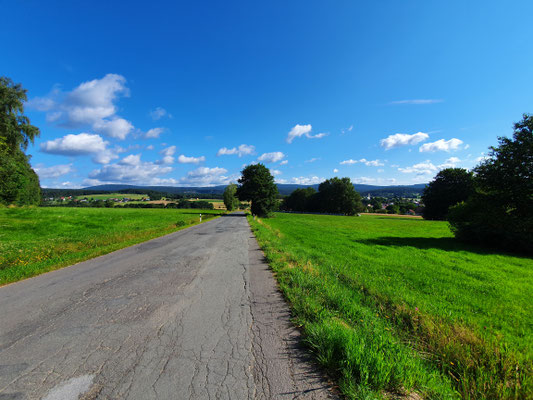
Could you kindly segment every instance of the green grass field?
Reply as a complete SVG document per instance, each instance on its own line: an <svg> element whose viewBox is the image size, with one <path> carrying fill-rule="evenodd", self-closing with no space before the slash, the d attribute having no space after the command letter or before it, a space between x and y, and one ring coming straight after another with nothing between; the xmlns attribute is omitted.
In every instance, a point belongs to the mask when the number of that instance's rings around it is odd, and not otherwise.
<svg viewBox="0 0 533 400"><path fill-rule="evenodd" d="M346 217L290 214L276 214L274 218L249 221L285 295L291 304L296 324L301 327L306 341L320 362L339 383L342 392L351 398L388 398L417 394L426 399L462 398L467 399L532 399L533 277L533 259L462 244L454 239L446 223L419 219L379 216Z"/></svg>
<svg viewBox="0 0 533 400"><path fill-rule="evenodd" d="M145 209L110 208L71 208L0 208L0 285L16 281L66 266L163 235L199 223L199 213L202 213L204 221L211 216L219 215L221 211L211 210Z"/></svg>

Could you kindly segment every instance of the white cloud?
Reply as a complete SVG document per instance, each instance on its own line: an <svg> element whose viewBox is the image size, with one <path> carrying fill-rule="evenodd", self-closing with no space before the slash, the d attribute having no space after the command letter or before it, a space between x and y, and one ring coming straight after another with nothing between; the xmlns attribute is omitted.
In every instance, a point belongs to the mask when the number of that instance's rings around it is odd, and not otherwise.
<svg viewBox="0 0 533 400"><path fill-rule="evenodd" d="M172 115L167 112L164 108L160 107L156 107L155 109L150 112L150 115L153 120L158 120L164 117L172 118Z"/></svg>
<svg viewBox="0 0 533 400"><path fill-rule="evenodd" d="M316 157L305 161L307 163L312 163L317 161L321 159L321 158L318 157L317 159Z"/></svg>
<svg viewBox="0 0 533 400"><path fill-rule="evenodd" d="M268 163L274 163L280 161L284 158L285 158L285 154L281 152L273 152L269 153L265 153L261 155L257 160L263 162Z"/></svg>
<svg viewBox="0 0 533 400"><path fill-rule="evenodd" d="M160 151L160 154L163 155L163 159L158 163L166 164L170 164L174 163L174 159L173 155L174 155L176 150L176 146L171 146L169 147L164 149Z"/></svg>
<svg viewBox="0 0 533 400"><path fill-rule="evenodd" d="M457 164L461 162L461 161L459 158L455 157L451 157L447 159L446 159L444 163L438 166L439 169L451 168L455 168Z"/></svg>
<svg viewBox="0 0 533 400"><path fill-rule="evenodd" d="M328 135L327 133L320 133L315 135L311 135L312 128L311 124L303 125L297 124L292 128L288 134L286 141L290 144L296 138L303 136L313 139L314 138L318 139L324 137Z"/></svg>
<svg viewBox="0 0 533 400"><path fill-rule="evenodd" d="M482 156L476 158L475 161L477 163L479 163L487 160L491 158L490 156L484 155L482 152Z"/></svg>
<svg viewBox="0 0 533 400"><path fill-rule="evenodd" d="M255 153L255 146L251 145L241 144L240 146L229 149L225 147L222 148L218 150L217 155L217 156L226 155L237 155L241 157L245 155L251 155Z"/></svg>
<svg viewBox="0 0 533 400"><path fill-rule="evenodd" d="M101 136L95 134L83 133L78 134L69 134L64 137L41 143L40 148L45 153L69 156L93 155L93 161L102 164L107 164L112 160L118 158L115 152L107 148L108 142L104 141Z"/></svg>
<svg viewBox="0 0 533 400"><path fill-rule="evenodd" d="M123 140L134 128L130 122L116 115L117 109L115 103L119 97L129 96L129 90L126 86L126 80L123 76L115 74L107 74L102 78L84 82L68 93L55 88L47 97L31 99L30 105L40 111L45 111L47 121L68 128L79 128L90 127L97 132L107 136Z"/></svg>
<svg viewBox="0 0 533 400"><path fill-rule="evenodd" d="M282 171L275 169L271 169L270 171L273 176L277 176L282 175Z"/></svg>
<svg viewBox="0 0 533 400"><path fill-rule="evenodd" d="M417 175L430 174L434 173L439 169L428 160L425 160L427 161L421 163L415 164L413 166L402 168L398 168L399 171L403 173L416 173Z"/></svg>
<svg viewBox="0 0 533 400"><path fill-rule="evenodd" d="M129 121L121 118L114 118L110 120L101 120L97 121L92 125L95 131L109 137L116 138L122 140L124 140L129 133L135 128Z"/></svg>
<svg viewBox="0 0 533 400"><path fill-rule="evenodd" d="M158 127L157 128L153 128L147 131L144 135L145 138L157 138L164 132L164 128Z"/></svg>
<svg viewBox="0 0 533 400"><path fill-rule="evenodd" d="M72 164L65 164L52 166L48 167L44 167L44 165L40 164L33 168L38 175L40 179L44 179L55 178L65 175L74 171Z"/></svg>
<svg viewBox="0 0 533 400"><path fill-rule="evenodd" d="M350 127L342 129L341 130L341 135L343 135L347 133L352 131L353 129L353 125L350 125Z"/></svg>
<svg viewBox="0 0 533 400"><path fill-rule="evenodd" d="M139 154L135 155L129 155L123 158L118 164L123 165L129 165L133 166L140 165L141 163L141 158L140 160L141 155Z"/></svg>
<svg viewBox="0 0 533 400"><path fill-rule="evenodd" d="M144 162L137 165L125 164L115 164L107 165L98 170L92 171L89 175L90 179L86 182L90 184L111 183L123 183L149 185L161 184L160 176L168 173L172 171L172 167L158 165L151 162Z"/></svg>
<svg viewBox="0 0 533 400"><path fill-rule="evenodd" d="M433 104L442 102L445 100L439 99L412 99L410 100L405 100L393 101L388 104L393 105L406 104L417 105Z"/></svg>
<svg viewBox="0 0 533 400"><path fill-rule="evenodd" d="M413 134L406 134L398 133L393 135L389 135L387 138L380 140L380 145L387 150L398 147L402 146L411 145L415 145L429 138L428 134L421 132Z"/></svg>
<svg viewBox="0 0 533 400"><path fill-rule="evenodd" d="M145 148L148 150L153 150L154 148L154 146L153 145L149 145Z"/></svg>
<svg viewBox="0 0 533 400"><path fill-rule="evenodd" d="M359 160L360 162L365 164L367 166L376 166L374 167L380 166L384 166L384 163L377 159L378 160L367 160L364 158Z"/></svg>
<svg viewBox="0 0 533 400"><path fill-rule="evenodd" d="M293 177L290 182L294 184L307 185L317 184L322 182L326 179L315 176L305 177L301 176L303 177Z"/></svg>
<svg viewBox="0 0 533 400"><path fill-rule="evenodd" d="M463 141L457 138L453 138L447 141L443 139L437 140L436 142L428 143L423 144L419 149L420 152L429 152L444 151L448 152L454 150L458 150Z"/></svg>
<svg viewBox="0 0 533 400"><path fill-rule="evenodd" d="M51 121L57 122L68 127L80 127L89 124L94 124L102 119L110 117L114 115L116 111L116 107L114 103L120 95L129 96L129 91L125 85L126 80L123 76L115 74L107 74L101 79L95 79L81 84L70 92L64 93L56 90L47 98L37 98L31 101L36 104L39 110L48 112L47 118Z"/></svg>
<svg viewBox="0 0 533 400"><path fill-rule="evenodd" d="M282 166L280 165L284 165L288 164L288 160L284 160L280 162L279 165Z"/></svg>
<svg viewBox="0 0 533 400"><path fill-rule="evenodd" d="M224 168L216 167L212 168L204 167L200 167L192 171L188 172L187 176L181 179L180 181L182 184L193 185L205 186L220 185L229 183L231 177L225 176L228 171Z"/></svg>
<svg viewBox="0 0 533 400"><path fill-rule="evenodd" d="M339 170L335 168L334 170L333 168L333 173L338 173L339 171Z"/></svg>
<svg viewBox="0 0 533 400"><path fill-rule="evenodd" d="M349 159L350 160L345 160L339 163L342 165L352 165L358 162L357 160Z"/></svg>
<svg viewBox="0 0 533 400"><path fill-rule="evenodd" d="M107 143L99 135L86 133L81 133L79 134L69 134L64 137L41 143L40 147L41 151L52 154L71 156L93 154L93 153L105 151Z"/></svg>
<svg viewBox="0 0 533 400"><path fill-rule="evenodd" d="M206 160L204 156L198 157L188 157L184 155L180 155L178 158L178 162L181 163L188 163L197 164Z"/></svg>

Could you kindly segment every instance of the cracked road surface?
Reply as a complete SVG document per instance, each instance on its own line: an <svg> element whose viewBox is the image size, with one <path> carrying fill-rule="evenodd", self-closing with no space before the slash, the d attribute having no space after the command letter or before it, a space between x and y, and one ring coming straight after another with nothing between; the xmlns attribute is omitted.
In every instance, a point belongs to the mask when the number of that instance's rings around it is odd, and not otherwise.
<svg viewBox="0 0 533 400"><path fill-rule="evenodd" d="M243 214L233 214L63 269L0 288L0 400L15 399L270 399L318 399L335 398L328 383L314 367L298 344L298 332L289 324L289 310L277 289L271 273Z"/></svg>

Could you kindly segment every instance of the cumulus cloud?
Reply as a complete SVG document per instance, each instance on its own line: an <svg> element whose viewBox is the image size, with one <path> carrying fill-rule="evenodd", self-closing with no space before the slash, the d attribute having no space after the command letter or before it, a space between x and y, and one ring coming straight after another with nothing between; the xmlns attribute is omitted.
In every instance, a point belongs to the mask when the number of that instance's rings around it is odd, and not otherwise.
<svg viewBox="0 0 533 400"><path fill-rule="evenodd" d="M295 177L291 178L290 182L294 184L307 185L317 184L322 182L326 179L325 178L321 178L317 176L304 177L302 176L300 177Z"/></svg>
<svg viewBox="0 0 533 400"><path fill-rule="evenodd" d="M448 152L458 150L463 141L457 138L453 138L447 141L443 139L437 140L436 142L428 143L423 144L419 149L420 152L429 152L444 151Z"/></svg>
<svg viewBox="0 0 533 400"><path fill-rule="evenodd" d="M281 152L272 152L268 153L265 153L261 155L257 160L263 162L268 163L274 163L282 160L285 158L285 154Z"/></svg>
<svg viewBox="0 0 533 400"><path fill-rule="evenodd" d="M109 183L121 183L151 185L162 184L159 176L166 174L172 171L172 167L158 165L151 162L141 162L138 164L123 164L121 163L106 165L100 169L92 171L89 175L90 180L86 182L92 184Z"/></svg>
<svg viewBox="0 0 533 400"><path fill-rule="evenodd" d="M144 133L144 137L147 138L157 138L164 132L164 128L158 127L157 128L153 128Z"/></svg>
<svg viewBox="0 0 533 400"><path fill-rule="evenodd" d="M245 155L250 155L255 154L255 146L251 145L241 144L240 146L229 149L225 147L222 148L218 150L217 155L217 156L226 155L237 155L241 157Z"/></svg>
<svg viewBox="0 0 533 400"><path fill-rule="evenodd" d="M327 133L321 133L314 135L311 134L312 129L312 125L311 124L303 125L297 124L292 128L288 134L286 141L290 144L294 139L299 137L304 136L308 138L316 138L316 139L324 137L328 135Z"/></svg>
<svg viewBox="0 0 533 400"><path fill-rule="evenodd" d="M282 175L282 171L275 169L274 169L270 170L270 171L273 176L277 176Z"/></svg>
<svg viewBox="0 0 533 400"><path fill-rule="evenodd" d="M57 89L53 90L48 97L31 99L30 105L40 111L45 111L47 121L68 128L78 128L91 127L97 132L107 136L123 140L133 129L133 125L128 121L116 116L117 108L115 104L119 97L129 96L129 90L126 86L126 80L123 76L115 74L107 74L102 78L84 82L69 92L63 92Z"/></svg>
<svg viewBox="0 0 533 400"><path fill-rule="evenodd" d="M150 111L150 115L153 120L158 120L164 117L172 118L172 115L167 112L168 111L161 107L156 107L154 110Z"/></svg>
<svg viewBox="0 0 533 400"><path fill-rule="evenodd" d="M72 164L66 164L58 165L47 167L41 164L40 164L33 168L38 175L40 179L45 179L56 178L65 175L74 171Z"/></svg>
<svg viewBox="0 0 533 400"><path fill-rule="evenodd" d="M349 159L347 160L345 160L339 163L342 165L352 165L358 162L357 160Z"/></svg>
<svg viewBox="0 0 533 400"><path fill-rule="evenodd" d="M97 163L102 164L106 164L118 158L117 152L107 148L108 142L104 141L102 137L96 134L82 133L78 134L69 134L63 137L41 143L40 150L46 153L59 155L70 156L92 155L92 160Z"/></svg>
<svg viewBox="0 0 533 400"><path fill-rule="evenodd" d="M408 104L415 105L422 105L440 103L444 101L445 100L439 99L412 99L408 100L405 100L393 101L388 104L393 105Z"/></svg>
<svg viewBox="0 0 533 400"><path fill-rule="evenodd" d="M446 159L444 163L438 166L439 169L451 168L455 168L461 161L459 158L455 157L451 157L447 159Z"/></svg>
<svg viewBox="0 0 533 400"><path fill-rule="evenodd" d="M364 158L359 160L360 162L365 164L367 166L376 166L374 167L380 166L384 166L384 162L383 164L380 160L377 159L375 160L367 160Z"/></svg>
<svg viewBox="0 0 533 400"><path fill-rule="evenodd" d="M317 161L321 159L321 158L318 157L317 159L316 157L305 161L307 163L312 163Z"/></svg>
<svg viewBox="0 0 533 400"><path fill-rule="evenodd" d="M105 151L107 143L102 138L102 137L96 134L81 133L79 134L69 134L64 137L41 143L40 147L41 151L52 154L64 155L69 156L86 155Z"/></svg>
<svg viewBox="0 0 533 400"><path fill-rule="evenodd" d="M141 155L139 154L135 155L129 155L123 158L119 163L121 165L129 165L133 166L140 165L141 163Z"/></svg>
<svg viewBox="0 0 533 400"><path fill-rule="evenodd" d="M109 137L124 140L129 133L135 128L129 121L121 118L114 118L110 120L101 120L97 121L92 125L95 131Z"/></svg>
<svg viewBox="0 0 533 400"><path fill-rule="evenodd" d="M166 164L170 164L174 163L174 159L173 155L174 155L176 150L176 146L171 146L169 147L164 149L160 151L160 153L163 157L161 161L158 163Z"/></svg>
<svg viewBox="0 0 533 400"><path fill-rule="evenodd" d="M415 164L413 166L402 168L398 168L399 171L403 173L414 173L418 175L431 174L435 173L438 169L437 167L428 160L424 162Z"/></svg>
<svg viewBox="0 0 533 400"><path fill-rule="evenodd" d="M180 180L181 184L204 186L220 185L229 183L230 177L224 175L228 172L225 168L216 167L212 168L204 167L200 167L188 172L187 176Z"/></svg>
<svg viewBox="0 0 533 400"><path fill-rule="evenodd" d="M413 134L406 134L398 133L393 135L389 135L387 138L380 140L380 146L388 150L402 146L411 145L415 145L429 138L428 134L421 132Z"/></svg>
<svg viewBox="0 0 533 400"><path fill-rule="evenodd" d="M288 164L288 160L284 160L280 162L279 165L282 166L280 165L284 165Z"/></svg>
<svg viewBox="0 0 533 400"><path fill-rule="evenodd" d="M180 155L178 158L178 162L181 163L188 164L186 163L197 164L206 160L204 156L198 157L188 157L184 155Z"/></svg>
<svg viewBox="0 0 533 400"><path fill-rule="evenodd" d="M339 170L335 168L334 170L333 168L333 173L338 173L339 171Z"/></svg>

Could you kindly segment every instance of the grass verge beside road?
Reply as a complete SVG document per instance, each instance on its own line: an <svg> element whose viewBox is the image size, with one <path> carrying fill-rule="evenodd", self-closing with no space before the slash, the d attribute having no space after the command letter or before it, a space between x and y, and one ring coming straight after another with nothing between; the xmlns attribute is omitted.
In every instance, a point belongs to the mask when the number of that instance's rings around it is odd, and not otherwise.
<svg viewBox="0 0 533 400"><path fill-rule="evenodd" d="M0 286L63 267L173 232L199 223L199 213L203 215L203 220L220 215L220 211L212 210L145 209L109 208L33 208L0 208Z"/></svg>
<svg viewBox="0 0 533 400"><path fill-rule="evenodd" d="M338 381L342 392L351 398L386 398L416 394L426 399L465 398L524 399L532 396L532 337L533 259L461 244L453 238L445 222L382 216L347 217L291 214L276 214L275 218L250 220L251 226L277 278L282 290L292 306L296 324L302 327L305 339L319 361Z"/></svg>

